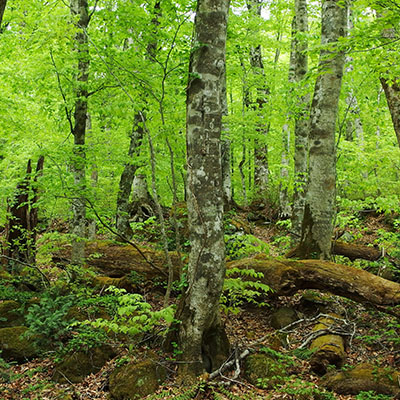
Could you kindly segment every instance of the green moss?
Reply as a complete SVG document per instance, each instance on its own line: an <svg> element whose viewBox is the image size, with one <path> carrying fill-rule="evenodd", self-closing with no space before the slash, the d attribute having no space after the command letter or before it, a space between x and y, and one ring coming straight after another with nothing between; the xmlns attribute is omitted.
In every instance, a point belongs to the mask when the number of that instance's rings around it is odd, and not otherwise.
<svg viewBox="0 0 400 400"><path fill-rule="evenodd" d="M75 352L66 356L57 366L53 376L53 380L60 383L69 383L67 382L77 383L81 382L86 376L92 373L97 373L104 365L108 360L115 356L115 353L111 346L103 345L103 346L92 348L86 352L82 351Z"/></svg>
<svg viewBox="0 0 400 400"><path fill-rule="evenodd" d="M21 362L34 358L38 353L34 347L31 339L21 337L27 330L28 328L24 326L16 326L14 327L8 327L0 329L0 349L2 352L2 357L7 360L15 360Z"/></svg>
<svg viewBox="0 0 400 400"><path fill-rule="evenodd" d="M322 379L321 383L327 388L341 394L356 394L367 391L373 391L379 394L385 394L394 395L400 392L398 385L398 381L400 378L399 372L389 368L381 368L368 364L361 364L353 369L328 374Z"/></svg>
<svg viewBox="0 0 400 400"><path fill-rule="evenodd" d="M21 326L24 322L24 318L19 310L21 306L20 304L12 300L8 300L0 303L0 328L17 326Z"/></svg>
<svg viewBox="0 0 400 400"><path fill-rule="evenodd" d="M111 399L114 400L129 400L140 399L156 391L160 384L166 377L166 369L162 366L151 360L147 360L140 362L135 362L119 367L111 374L109 382Z"/></svg>
<svg viewBox="0 0 400 400"><path fill-rule="evenodd" d="M246 358L245 365L245 376L248 382L256 386L268 389L284 382L286 376L288 375L282 362L267 354L254 354Z"/></svg>

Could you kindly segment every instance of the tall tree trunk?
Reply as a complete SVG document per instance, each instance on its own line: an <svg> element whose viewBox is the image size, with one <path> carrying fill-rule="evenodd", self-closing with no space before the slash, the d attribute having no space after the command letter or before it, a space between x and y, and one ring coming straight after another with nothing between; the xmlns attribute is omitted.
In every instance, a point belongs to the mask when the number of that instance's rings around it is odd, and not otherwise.
<svg viewBox="0 0 400 400"><path fill-rule="evenodd" d="M282 139L283 149L281 157L281 171L280 169L281 180L279 198L280 202L280 218L286 218L290 217L292 212L290 203L288 190L289 172L289 163L290 141L290 121L292 117L292 111L288 110L286 117L286 121L282 129ZM289 85L293 85L296 80L296 35L296 14L292 21L292 33L291 48L289 66L288 81Z"/></svg>
<svg viewBox="0 0 400 400"><path fill-rule="evenodd" d="M74 141L72 168L74 176L74 183L76 195L72 202L73 219L72 224L72 232L74 236L72 246L72 263L79 265L83 262L84 258L86 230L86 200L85 196L86 184L86 155L85 142L87 119L88 82L89 70L89 56L88 39L86 33L89 24L88 5L87 0L71 0L70 5L72 16L76 22L75 49L77 56L77 70L75 100L73 133Z"/></svg>
<svg viewBox="0 0 400 400"><path fill-rule="evenodd" d="M360 117L360 111L357 98L352 87L350 89L346 98L347 109L346 124L346 140L352 141L355 135L361 147L363 147L363 128L362 123ZM354 68L353 65L353 57L346 55L345 61L347 66L345 70L346 74L351 74ZM352 31L354 27L353 22L352 9L348 6L348 23L347 27L348 31L348 35Z"/></svg>
<svg viewBox="0 0 400 400"><path fill-rule="evenodd" d="M142 142L144 132L140 114L136 112L134 119L132 130L130 136L130 143L128 153L128 161L125 163L123 172L122 172L119 184L119 189L117 197L116 222L116 227L118 234L127 239L131 239L133 233L129 223L130 211L130 206L129 202L132 189L133 182L138 166L133 157L139 156L141 142Z"/></svg>
<svg viewBox="0 0 400 400"><path fill-rule="evenodd" d="M221 145L221 153L222 159L221 163L222 167L222 186L224 209L225 212L230 210L232 206L232 193L231 170L231 142L228 138L229 134L227 125L225 122L222 126L222 129L225 135L225 139L222 140ZM226 81L226 68L224 69L223 84L221 93L222 115L226 117L228 113L227 94Z"/></svg>
<svg viewBox="0 0 400 400"><path fill-rule="evenodd" d="M298 96L296 109L300 110L295 113L295 131L294 174L294 187L292 213L292 230L294 234L293 242L298 243L301 236L301 227L304 211L308 165L308 142L309 126L308 113L310 98L309 93ZM294 81L301 85L308 71L308 45L306 35L308 28L307 0L295 0L295 15L293 23L293 50L294 56Z"/></svg>
<svg viewBox="0 0 400 400"><path fill-rule="evenodd" d="M266 83L263 61L262 60L262 49L260 43L250 49L250 64L254 73L258 78L256 98L254 106L258 111L259 115L258 116L259 120L256 129L258 134L258 138L254 140L254 186L255 200L261 200L266 194L268 187L269 175L267 138L269 130L269 124L264 120L263 111L266 104L270 91ZM250 0L247 5L248 9L256 14L260 19L261 15L263 0Z"/></svg>
<svg viewBox="0 0 400 400"><path fill-rule="evenodd" d="M324 259L329 259L331 254L331 238L333 231L333 224L336 190L336 163L335 140L335 128L344 62L344 53L337 49L333 51L324 47L320 53L319 68L320 74L317 79L312 104L310 116L310 132L309 175L300 246L304 259L314 256ZM337 0L325 0L322 5L322 11L321 44L335 46L340 38L345 36L347 25L347 9Z"/></svg>
<svg viewBox="0 0 400 400"><path fill-rule="evenodd" d="M222 290L225 273L225 252L223 228L223 207L220 139L221 135L223 106L221 100L225 62L226 31L229 7L229 0L198 0L195 22L194 44L191 55L187 93L187 164L188 168L187 199L191 246L188 269L188 288L178 307L176 318L182 322L178 325L177 340L182 351L182 362L179 366L180 377L184 381L191 381L208 367L214 369L221 363L228 350L226 335L221 325L219 314L219 300Z"/></svg>

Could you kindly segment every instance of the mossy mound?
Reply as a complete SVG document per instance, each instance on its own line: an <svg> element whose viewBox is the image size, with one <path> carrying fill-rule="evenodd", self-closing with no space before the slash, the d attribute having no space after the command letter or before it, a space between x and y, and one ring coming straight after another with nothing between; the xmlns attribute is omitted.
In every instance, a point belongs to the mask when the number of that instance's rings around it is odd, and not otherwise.
<svg viewBox="0 0 400 400"><path fill-rule="evenodd" d="M112 347L108 345L103 345L101 346L92 348L87 351L77 351L67 356L57 365L53 376L53 380L60 383L79 383L87 376L92 373L96 373L103 367L105 363L116 355L116 354Z"/></svg>
<svg viewBox="0 0 400 400"><path fill-rule="evenodd" d="M321 383L326 388L339 394L348 395L356 395L361 392L373 391L379 394L392 395L394 396L400 394L399 381L400 377L400 373L390 368L381 368L368 364L360 364L353 369L337 372L333 372L326 375L322 378Z"/></svg>
<svg viewBox="0 0 400 400"><path fill-rule="evenodd" d="M111 286L115 286L115 287L124 289L128 292L132 292L136 289L135 287L127 276L125 276L118 278L114 278L106 276L95 276L92 281L95 288L100 288L102 289L107 288Z"/></svg>
<svg viewBox="0 0 400 400"><path fill-rule="evenodd" d="M152 360L145 360L147 361L135 362L117 368L111 375L109 381L109 385L110 395L112 400L131 400L140 399L156 391L162 381L166 379L167 373L166 368L158 364Z"/></svg>
<svg viewBox="0 0 400 400"><path fill-rule="evenodd" d="M0 303L0 328L19 326L23 325L24 322L24 318L19 310L21 306L20 304L12 300L7 300Z"/></svg>
<svg viewBox="0 0 400 400"><path fill-rule="evenodd" d="M281 329L298 320L298 317L296 312L293 308L289 307L281 307L274 312L271 317L271 326L276 329Z"/></svg>
<svg viewBox="0 0 400 400"><path fill-rule="evenodd" d="M259 353L248 356L245 361L244 374L247 381L253 385L267 389L269 389L284 382L284 378L288 375L285 366L278 360L267 354Z"/></svg>
<svg viewBox="0 0 400 400"><path fill-rule="evenodd" d="M28 328L24 326L16 326L12 327L0 328L0 345L1 355L6 361L13 360L20 362L23 362L33 358L38 355L38 351L33 345L30 339L21 337L27 330Z"/></svg>

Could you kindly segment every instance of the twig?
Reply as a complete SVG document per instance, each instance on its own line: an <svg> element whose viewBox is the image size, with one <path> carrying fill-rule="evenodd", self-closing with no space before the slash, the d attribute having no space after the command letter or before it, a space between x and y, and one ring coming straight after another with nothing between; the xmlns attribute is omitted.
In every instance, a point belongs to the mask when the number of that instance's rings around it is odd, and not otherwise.
<svg viewBox="0 0 400 400"><path fill-rule="evenodd" d="M165 276L168 276L167 273L157 266L151 261L150 261L136 243L133 242L122 235L120 234L107 224L105 223L98 213L93 204L87 197L86 200L99 222L108 230L113 234L119 238L124 242L129 244L136 249L146 262L152 267Z"/></svg>
<svg viewBox="0 0 400 400"><path fill-rule="evenodd" d="M19 260L5 255L0 255L1 258L4 258L8 260L13 261L25 266L35 269L44 277L50 287L51 283L47 276L36 266Z"/></svg>
<svg viewBox="0 0 400 400"><path fill-rule="evenodd" d="M68 110L66 97L64 91L62 87L60 76L54 59L52 50L50 50L50 54L51 60L55 70L59 89L63 99L64 103L64 107L66 115L70 128L70 133L73 135L74 131L71 114L71 110Z"/></svg>

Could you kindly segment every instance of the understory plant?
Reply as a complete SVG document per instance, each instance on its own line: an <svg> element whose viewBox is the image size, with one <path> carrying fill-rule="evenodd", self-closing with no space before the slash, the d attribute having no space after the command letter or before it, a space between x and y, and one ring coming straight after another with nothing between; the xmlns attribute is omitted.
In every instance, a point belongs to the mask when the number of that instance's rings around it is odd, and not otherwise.
<svg viewBox="0 0 400 400"><path fill-rule="evenodd" d="M115 312L110 319L98 318L93 321L86 320L80 324L85 325L89 325L98 329L102 329L107 332L113 332L117 334L127 334L134 337L139 334L151 331L163 324L169 324L173 322L174 310L174 306L170 306L154 312L151 305L145 301L142 295L138 294L131 294L126 292L126 290L111 286L105 290L112 294L115 300Z"/></svg>
<svg viewBox="0 0 400 400"><path fill-rule="evenodd" d="M264 300L266 294L270 293L273 290L268 286L260 281L264 276L262 272L257 272L253 269L245 269L233 268L227 270L223 288L223 292L220 299L221 307L226 314L231 313L237 314L240 310L241 306L246 303L250 303L259 306L263 306L267 305Z"/></svg>

